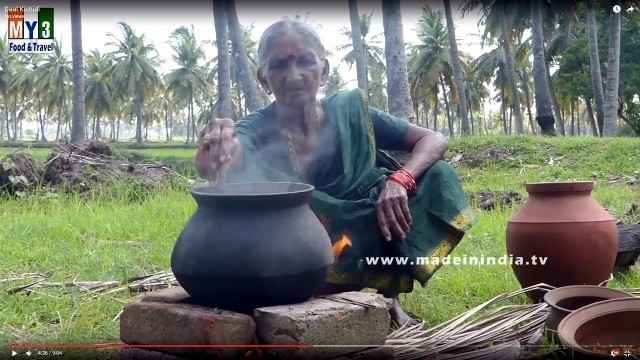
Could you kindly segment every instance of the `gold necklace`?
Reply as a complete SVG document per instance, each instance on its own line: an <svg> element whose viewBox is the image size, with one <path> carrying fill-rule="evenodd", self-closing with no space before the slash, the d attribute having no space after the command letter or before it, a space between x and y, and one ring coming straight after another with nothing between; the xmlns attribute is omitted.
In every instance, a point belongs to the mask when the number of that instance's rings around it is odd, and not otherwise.
<svg viewBox="0 0 640 360"><path fill-rule="evenodd" d="M289 157L292 164L293 170L300 175L302 170L293 141L291 135L291 131L287 130L288 142L288 147ZM313 116L314 118L315 131L320 130L320 124L319 113L317 110L315 102L311 105L305 106L305 118L309 118Z"/></svg>
<svg viewBox="0 0 640 360"><path fill-rule="evenodd" d="M293 170L297 173L299 172L300 166L295 149L291 135L291 131L287 131L288 137L288 147L290 160L292 164L293 168Z"/></svg>

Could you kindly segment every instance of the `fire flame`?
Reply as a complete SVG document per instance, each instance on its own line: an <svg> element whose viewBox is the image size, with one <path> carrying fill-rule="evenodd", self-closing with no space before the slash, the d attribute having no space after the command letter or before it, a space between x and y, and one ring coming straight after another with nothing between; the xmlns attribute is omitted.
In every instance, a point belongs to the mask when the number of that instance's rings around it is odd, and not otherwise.
<svg viewBox="0 0 640 360"><path fill-rule="evenodd" d="M259 359L263 357L263 355L262 351L258 348L255 349L247 351L244 355L244 359L246 360L250 360Z"/></svg>
<svg viewBox="0 0 640 360"><path fill-rule="evenodd" d="M345 247L350 246L348 247L352 246L352 243L350 238L345 234L343 234L341 238L333 244L333 249L334 257L336 261L338 260Z"/></svg>

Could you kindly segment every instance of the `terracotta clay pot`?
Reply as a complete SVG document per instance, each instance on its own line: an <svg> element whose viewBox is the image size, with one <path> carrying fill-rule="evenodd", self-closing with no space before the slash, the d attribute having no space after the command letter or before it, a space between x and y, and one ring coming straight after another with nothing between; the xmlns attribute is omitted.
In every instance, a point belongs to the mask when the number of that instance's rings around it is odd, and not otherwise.
<svg viewBox="0 0 640 360"><path fill-rule="evenodd" d="M629 354L637 356L640 348L640 298L635 297L608 300L592 304L581 308L573 312L563 319L558 326L558 336L563 345L571 350L574 359L586 359L612 357L611 351L618 351L617 357L623 357L626 349ZM628 354L627 358L631 358Z"/></svg>
<svg viewBox="0 0 640 360"><path fill-rule="evenodd" d="M506 244L507 252L512 258L512 268L521 286L526 287L542 283L557 287L573 285L599 285L606 282L613 270L618 248L618 234L615 220L592 196L594 181L577 181L573 182L529 183L525 185L529 197L508 221L506 232ZM532 299L539 302L545 294L542 290L528 293Z"/></svg>
<svg viewBox="0 0 640 360"><path fill-rule="evenodd" d="M332 244L324 227L307 204L314 187L310 185L293 183L249 183L245 184L228 184L221 187L207 187L194 189L190 192L199 206L188 222L179 236L173 250L171 261L172 270L178 282L197 304L250 314L257 307L298 303L319 295L324 291L326 277L334 259Z"/></svg>
<svg viewBox="0 0 640 360"><path fill-rule="evenodd" d="M630 293L620 290L600 286L586 285L574 285L572 286L567 286L554 289L548 292L544 296L544 301L550 306L550 311L546 319L545 326L545 333L548 339L556 343L560 340L557 336L557 328L559 323L568 315L574 311L585 306L598 302L613 299L634 297Z"/></svg>

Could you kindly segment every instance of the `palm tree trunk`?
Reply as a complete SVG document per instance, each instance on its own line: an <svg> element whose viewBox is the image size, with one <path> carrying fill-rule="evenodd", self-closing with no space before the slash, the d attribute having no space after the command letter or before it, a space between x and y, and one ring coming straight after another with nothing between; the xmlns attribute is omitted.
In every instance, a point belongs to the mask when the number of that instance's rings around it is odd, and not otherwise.
<svg viewBox="0 0 640 360"><path fill-rule="evenodd" d="M575 136L575 124L574 103L574 99L571 99L570 106L570 115L571 119L570 124L570 134L571 136Z"/></svg>
<svg viewBox="0 0 640 360"><path fill-rule="evenodd" d="M225 7L225 11L227 15L228 29L230 35L234 58L238 71L239 82L241 83L242 90L245 96L246 106L250 112L254 112L262 107L260 96L255 80L254 75L250 67L246 47L242 37L242 31L238 19L235 0L226 0ZM219 32L216 27L216 34Z"/></svg>
<svg viewBox="0 0 640 360"><path fill-rule="evenodd" d="M542 24L541 4L542 0L534 0L531 2L532 26L533 75L534 81L534 93L536 105L536 120L541 129L541 135L556 136L555 125L555 121L552 108L551 98L546 70L546 63L545 59Z"/></svg>
<svg viewBox="0 0 640 360"><path fill-rule="evenodd" d="M444 82L442 75L440 77L440 81L443 93L443 96L445 104L445 108L448 124L449 133L450 137L454 137L455 136L454 131L452 118L450 114L450 108L449 103L447 97L446 90Z"/></svg>
<svg viewBox="0 0 640 360"><path fill-rule="evenodd" d="M190 88L189 90L189 101L187 104L187 110L186 131L186 143L190 143L191 130L190 125L191 127L191 115L192 97L192 93Z"/></svg>
<svg viewBox="0 0 640 360"><path fill-rule="evenodd" d="M4 105L3 107L4 111L4 115L1 119L0 117L0 140L3 140L4 138L4 128L5 120L8 116L7 109L7 101L6 96L3 91L3 99Z"/></svg>
<svg viewBox="0 0 640 360"><path fill-rule="evenodd" d="M143 102L142 98L141 89L138 87L136 97L134 103L136 114L136 143L140 144L143 140L142 129L143 116L142 111L142 102Z"/></svg>
<svg viewBox="0 0 640 360"><path fill-rule="evenodd" d="M506 103L506 98L504 90L505 89L501 87L501 111L503 127L504 133L505 135L509 133L508 130L507 120L506 113L507 104Z"/></svg>
<svg viewBox="0 0 640 360"><path fill-rule="evenodd" d="M85 98L84 75L82 40L81 13L80 4L80 0L71 0L70 4L71 20L72 42L72 62L73 92L71 142L77 144L85 140L86 135L85 130Z"/></svg>
<svg viewBox="0 0 640 360"><path fill-rule="evenodd" d="M519 99L515 68L515 61L510 42L508 29L504 8L508 2L500 2L498 12L499 24L501 29L502 47L504 52L507 71L507 77L510 85L512 98L512 105L514 112L516 124L516 130L518 134L523 134L523 122Z"/></svg>
<svg viewBox="0 0 640 360"><path fill-rule="evenodd" d="M433 129L434 131L438 131L437 125L438 125L437 119L438 117L439 104L438 97L438 90L437 86L434 86L434 99L433 118Z"/></svg>
<svg viewBox="0 0 640 360"><path fill-rule="evenodd" d="M9 102L7 93L6 95L5 93L4 100L4 113L6 121L5 123L6 127L6 130L7 140L11 140L10 123Z"/></svg>
<svg viewBox="0 0 640 360"><path fill-rule="evenodd" d="M169 116L168 103L165 98L165 104L164 102L165 108L165 129L166 141L168 142L170 141L169 130Z"/></svg>
<svg viewBox="0 0 640 360"><path fill-rule="evenodd" d="M402 118L409 120L411 123L415 122L415 114L413 114L413 109L409 86L405 44L403 36L403 26L399 0L382 0L382 7L383 23L385 42L385 50L387 81L387 87L389 110L390 114Z"/></svg>
<svg viewBox="0 0 640 360"><path fill-rule="evenodd" d="M370 96L368 86L367 65L364 46L362 39L360 16L358 12L357 0L349 0L348 2L351 28L351 34L354 51L354 55L356 66L358 87L363 90L367 97Z"/></svg>
<svg viewBox="0 0 640 360"><path fill-rule="evenodd" d="M97 115L96 126L96 140L99 140L102 136L100 121L100 113L99 111Z"/></svg>
<svg viewBox="0 0 640 360"><path fill-rule="evenodd" d="M588 117L592 132L593 137L598 137L599 132L598 131L598 124L596 124L596 119L595 121L591 102L591 98L586 98L585 100L587 112Z"/></svg>
<svg viewBox="0 0 640 360"><path fill-rule="evenodd" d="M424 122L424 127L428 129L428 115L429 105L428 98L426 95L423 99L423 104Z"/></svg>
<svg viewBox="0 0 640 360"><path fill-rule="evenodd" d="M96 138L96 126L97 112L94 111L92 124L91 139L95 140Z"/></svg>
<svg viewBox="0 0 640 360"><path fill-rule="evenodd" d="M218 72L217 77L218 97L217 116L220 118L230 118L234 115L232 114L231 95L231 82L229 56L227 23L225 13L225 4L223 0L213 0L213 9L215 26L218 61Z"/></svg>
<svg viewBox="0 0 640 360"><path fill-rule="evenodd" d="M121 119L120 121L120 116L117 116L116 123L117 123L116 128L115 141L118 142L119 140L120 129L120 125Z"/></svg>
<svg viewBox="0 0 640 360"><path fill-rule="evenodd" d="M529 85L529 81L527 69L522 69L523 87L525 94L525 98L528 116L530 128L533 135L537 134L535 125L533 120L531 106Z"/></svg>
<svg viewBox="0 0 640 360"><path fill-rule="evenodd" d="M191 101L190 99L191 105L190 104L191 120L191 130L192 132L191 141L195 143L197 141L196 138L195 134L196 130L196 127L194 115L194 104L193 93L192 91L190 95Z"/></svg>
<svg viewBox="0 0 640 360"><path fill-rule="evenodd" d="M620 13L611 12L609 20L609 44L607 65L606 86L604 113L604 121L602 135L605 137L615 136L618 130L618 100L619 78L620 50ZM611 6L620 5L621 0L613 0Z"/></svg>
<svg viewBox="0 0 640 360"><path fill-rule="evenodd" d="M57 130L55 142L56 140L56 142L60 140L61 133L62 129L62 118L61 120L62 114L62 105L59 105L58 110L58 117Z"/></svg>
<svg viewBox="0 0 640 360"><path fill-rule="evenodd" d="M17 96L13 96L12 110L13 128L13 132L12 141L17 141L18 137L17 115Z"/></svg>
<svg viewBox="0 0 640 360"><path fill-rule="evenodd" d="M549 88L549 92L552 102L553 110L555 113L555 120L556 128L560 130L560 135L565 136L564 116L562 114L558 100L555 90L550 72L550 68L549 59L545 57L545 70L547 78L547 83Z"/></svg>
<svg viewBox="0 0 640 360"><path fill-rule="evenodd" d="M590 71L595 102L597 122L600 135L602 134L604 119L604 94L601 71L598 46L595 7L595 0L587 0L588 37L589 47ZM590 108L590 103L589 103L588 108Z"/></svg>
<svg viewBox="0 0 640 360"><path fill-rule="evenodd" d="M47 140L45 134L44 120L42 114L41 100L39 96L37 96L38 113L40 130L41 130L41 141L43 142L47 142Z"/></svg>
<svg viewBox="0 0 640 360"><path fill-rule="evenodd" d="M169 111L169 130L170 132L169 141L172 141L173 139L173 122L174 118L173 117L173 111Z"/></svg>
<svg viewBox="0 0 640 360"><path fill-rule="evenodd" d="M458 97L458 103L461 122L461 135L470 135L470 129L465 88L463 75L461 67L460 59L457 47L457 42L455 34L455 26L451 9L450 0L444 0L444 5L446 18L449 42L449 49L452 62L454 75Z"/></svg>
<svg viewBox="0 0 640 360"><path fill-rule="evenodd" d="M580 122L579 109L579 103L576 103L575 107L576 111L576 117L577 135L580 136L581 134Z"/></svg>
<svg viewBox="0 0 640 360"><path fill-rule="evenodd" d="M473 114L473 110L471 108L471 106L468 107L471 109L469 112L469 117L471 129L471 135L475 135L474 122L475 122Z"/></svg>

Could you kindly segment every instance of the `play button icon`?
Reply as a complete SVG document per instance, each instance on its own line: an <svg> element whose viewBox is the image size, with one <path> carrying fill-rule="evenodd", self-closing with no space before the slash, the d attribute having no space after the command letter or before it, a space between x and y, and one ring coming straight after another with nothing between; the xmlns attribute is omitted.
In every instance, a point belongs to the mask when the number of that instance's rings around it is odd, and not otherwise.
<svg viewBox="0 0 640 360"><path fill-rule="evenodd" d="M12 357L17 355L18 354L14 351L12 351Z"/></svg>

